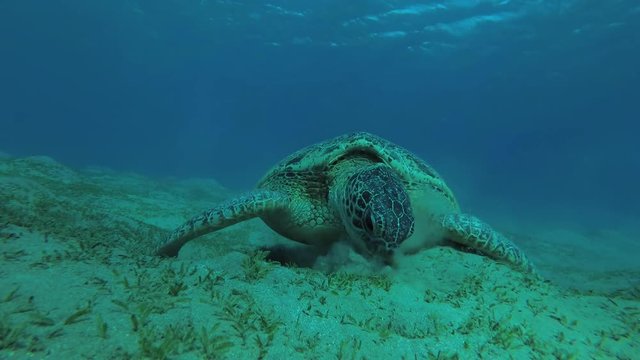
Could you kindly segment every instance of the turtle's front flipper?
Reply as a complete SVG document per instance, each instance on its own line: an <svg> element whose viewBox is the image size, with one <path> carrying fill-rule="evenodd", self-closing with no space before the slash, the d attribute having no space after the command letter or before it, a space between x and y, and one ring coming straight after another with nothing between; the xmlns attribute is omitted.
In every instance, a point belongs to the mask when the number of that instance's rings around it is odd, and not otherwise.
<svg viewBox="0 0 640 360"><path fill-rule="evenodd" d="M439 219L449 239L452 241L479 251L484 254L495 259L503 261L522 271L527 273L536 274L533 265L520 249L506 237L479 219L473 216L465 214L450 214L443 216Z"/></svg>
<svg viewBox="0 0 640 360"><path fill-rule="evenodd" d="M289 202L289 197L280 193L268 190L256 190L249 193L222 203L217 206L194 217L173 231L168 238L156 247L154 253L157 255L167 257L176 256L183 245L189 241L195 238L203 235L261 215L267 212L282 208L287 206Z"/></svg>

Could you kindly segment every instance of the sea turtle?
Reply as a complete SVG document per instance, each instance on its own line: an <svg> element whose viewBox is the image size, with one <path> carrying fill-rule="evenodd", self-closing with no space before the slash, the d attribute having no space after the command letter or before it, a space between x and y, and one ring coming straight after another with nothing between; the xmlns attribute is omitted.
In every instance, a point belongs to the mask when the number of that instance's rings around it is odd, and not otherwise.
<svg viewBox="0 0 640 360"><path fill-rule="evenodd" d="M253 191L222 203L192 218L172 232L154 251L159 256L176 256L183 245L192 239L254 217L259 217L276 232L292 240L311 245L326 246L342 239L348 239L360 253L389 260L397 250L411 252L419 250L430 236L441 238L501 261L527 273L535 273L532 264L520 250L507 238L476 217L462 213L452 192L436 171L412 153L380 137L363 132L344 135L307 147L292 154L269 171Z"/></svg>

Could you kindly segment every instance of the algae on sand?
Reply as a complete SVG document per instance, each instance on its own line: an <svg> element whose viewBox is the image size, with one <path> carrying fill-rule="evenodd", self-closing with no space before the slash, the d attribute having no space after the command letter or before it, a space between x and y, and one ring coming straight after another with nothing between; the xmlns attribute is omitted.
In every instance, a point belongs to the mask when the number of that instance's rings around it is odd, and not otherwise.
<svg viewBox="0 0 640 360"><path fill-rule="evenodd" d="M630 359L640 351L640 303L636 284L606 292L570 290L552 283L534 281L480 256L437 247L406 257L399 269L362 267L366 260L354 253L341 259L346 262L329 273L319 268L287 266L271 262L266 254L270 246L299 246L277 236L258 221L242 223L188 244L177 259L159 259L144 253L151 243L190 216L233 194L210 182L155 181L134 175L100 170L77 172L46 157L20 158L0 157L0 242L2 249L0 268L0 357L33 355L66 358L236 358L362 359L391 358L423 359L508 358L594 358ZM256 235L265 247L255 245Z"/></svg>

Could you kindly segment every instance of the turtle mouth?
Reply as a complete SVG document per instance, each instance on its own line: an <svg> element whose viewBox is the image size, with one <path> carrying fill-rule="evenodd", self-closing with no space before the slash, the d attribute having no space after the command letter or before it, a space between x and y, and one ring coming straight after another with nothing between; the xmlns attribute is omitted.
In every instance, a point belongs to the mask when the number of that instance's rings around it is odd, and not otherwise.
<svg viewBox="0 0 640 360"><path fill-rule="evenodd" d="M365 242L367 249L372 256L380 256L387 257L393 255L394 251L398 246L397 244L386 241L382 238L369 236Z"/></svg>

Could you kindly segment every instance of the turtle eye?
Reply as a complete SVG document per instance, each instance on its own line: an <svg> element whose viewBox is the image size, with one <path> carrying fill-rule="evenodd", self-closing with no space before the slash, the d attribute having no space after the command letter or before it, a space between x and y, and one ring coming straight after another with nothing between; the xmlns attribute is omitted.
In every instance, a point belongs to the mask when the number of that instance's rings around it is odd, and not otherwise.
<svg viewBox="0 0 640 360"><path fill-rule="evenodd" d="M373 216L366 216L364 221L365 229L369 232L373 232Z"/></svg>

